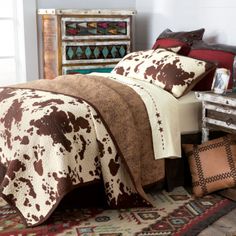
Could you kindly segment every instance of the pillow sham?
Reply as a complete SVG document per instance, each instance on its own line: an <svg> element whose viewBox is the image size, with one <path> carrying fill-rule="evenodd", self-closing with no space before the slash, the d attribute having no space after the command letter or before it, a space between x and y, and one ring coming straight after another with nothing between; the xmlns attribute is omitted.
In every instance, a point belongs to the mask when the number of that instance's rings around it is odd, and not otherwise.
<svg viewBox="0 0 236 236"><path fill-rule="evenodd" d="M193 86L204 76L211 71L215 69L215 65L211 63L179 55L173 52L163 49L156 49L158 50L153 50L134 52L125 56L114 68L111 73L118 74L137 79L146 81L154 84L160 87L169 92L177 98L181 97L181 96L190 91Z"/></svg>
<svg viewBox="0 0 236 236"><path fill-rule="evenodd" d="M193 193L198 197L208 194L215 191L236 186L236 170L235 166L236 162L236 140L232 135L228 135L223 137L209 141L199 145L184 144L183 148L188 158L192 179Z"/></svg>
<svg viewBox="0 0 236 236"><path fill-rule="evenodd" d="M228 87L229 89L232 88L233 82L232 77L233 79L233 72L234 74L233 67L234 59L236 55L236 46L232 46L223 44L207 44L207 43L203 41L199 42L195 41L188 56L197 59L210 61L216 63L217 63L219 68L225 68L230 70L231 74L231 75ZM206 91L211 89L212 82L214 77L214 73L211 73L196 85L193 89L193 90L200 91Z"/></svg>
<svg viewBox="0 0 236 236"><path fill-rule="evenodd" d="M114 68L111 72L113 74L117 74L129 77L134 77L135 79L135 75L133 75L140 64L141 64L151 56L154 51L155 50L149 50L145 51L138 51L127 54L126 56L121 59L121 60ZM159 49L159 51L165 51L165 49ZM140 79L142 79L141 77Z"/></svg>
<svg viewBox="0 0 236 236"><path fill-rule="evenodd" d="M152 48L152 49L163 48L167 48L172 47L181 46L181 51L180 49L179 54L183 55L187 55L188 54L190 50L190 46L191 46L194 40L201 40L203 36L205 29L202 28L202 29L191 31L186 31L174 32L169 29L164 30L158 37Z"/></svg>

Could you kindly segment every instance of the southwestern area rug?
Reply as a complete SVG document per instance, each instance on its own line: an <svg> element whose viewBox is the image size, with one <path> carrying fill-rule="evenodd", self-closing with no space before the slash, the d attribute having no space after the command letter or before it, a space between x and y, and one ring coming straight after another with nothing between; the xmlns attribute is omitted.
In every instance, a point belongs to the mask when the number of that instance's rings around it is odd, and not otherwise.
<svg viewBox="0 0 236 236"><path fill-rule="evenodd" d="M216 194L212 194L201 198L195 198L188 193L184 188L180 187L171 192L161 191L154 191L149 194L154 202L156 207L152 208L138 208L118 210L107 210L95 208L79 209L59 209L55 211L48 221L43 225L32 228L25 228L16 212L12 209L1 199L0 202L0 236L51 236L58 235L101 236L128 236L132 235L139 236L184 236L192 236L196 235L209 225L236 207L236 202L231 201Z"/></svg>

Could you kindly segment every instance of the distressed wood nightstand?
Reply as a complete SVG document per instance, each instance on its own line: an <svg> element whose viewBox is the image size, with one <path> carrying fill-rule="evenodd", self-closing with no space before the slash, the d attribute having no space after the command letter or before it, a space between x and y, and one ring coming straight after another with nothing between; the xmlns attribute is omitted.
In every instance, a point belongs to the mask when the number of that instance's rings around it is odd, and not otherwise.
<svg viewBox="0 0 236 236"><path fill-rule="evenodd" d="M202 142L207 141L209 137L209 131L212 130L217 130L223 131L229 133L236 133L236 93L229 92L225 94L222 95L213 93L213 92L208 91L210 92L196 92L196 98L202 101Z"/></svg>

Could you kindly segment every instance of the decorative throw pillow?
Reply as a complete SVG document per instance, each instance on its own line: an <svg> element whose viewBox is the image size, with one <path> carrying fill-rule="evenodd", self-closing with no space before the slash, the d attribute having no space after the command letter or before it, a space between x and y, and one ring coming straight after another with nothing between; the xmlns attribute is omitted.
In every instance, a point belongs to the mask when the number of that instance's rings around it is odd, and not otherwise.
<svg viewBox="0 0 236 236"><path fill-rule="evenodd" d="M219 68L225 68L230 70L231 74L231 76L228 87L229 89L232 88L233 80L232 81L233 73L233 67L234 59L236 55L236 46L232 46L223 44L207 44L206 42L202 41L197 41L195 42L194 42L190 52L188 56L194 58L202 60L205 60L213 62L217 64ZM214 73L211 73L196 85L193 89L193 90L198 91L206 91L211 89L212 81L213 81Z"/></svg>
<svg viewBox="0 0 236 236"><path fill-rule="evenodd" d="M152 49L163 48L167 48L172 47L181 46L181 51L180 49L179 54L183 55L187 55L188 54L190 50L190 46L191 46L194 40L202 40L203 35L205 30L202 27L202 29L191 31L187 31L173 32L169 29L164 30L158 37L154 45L153 45Z"/></svg>
<svg viewBox="0 0 236 236"><path fill-rule="evenodd" d="M219 190L235 186L236 184L236 170L235 166L236 162L236 140L232 135L228 135L221 138L216 139L203 143L205 144L198 145L184 144L183 148L188 158L192 178L193 192L196 196L200 197L209 193Z"/></svg>
<svg viewBox="0 0 236 236"><path fill-rule="evenodd" d="M156 50L152 50L136 52L126 55L115 67L112 72L118 74L137 79L146 81L154 84L160 87L169 92L177 98L180 97L186 93L191 90L194 85L207 74L211 71L215 69L215 65L204 61L198 60L183 56L177 54L168 50L162 49L158 49Z"/></svg>

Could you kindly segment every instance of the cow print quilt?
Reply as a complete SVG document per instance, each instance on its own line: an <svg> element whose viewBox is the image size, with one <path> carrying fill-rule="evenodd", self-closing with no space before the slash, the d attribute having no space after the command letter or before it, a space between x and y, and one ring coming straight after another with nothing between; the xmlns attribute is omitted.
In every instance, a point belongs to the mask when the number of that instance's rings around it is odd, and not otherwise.
<svg viewBox="0 0 236 236"><path fill-rule="evenodd" d="M0 88L0 192L2 197L11 205L17 209L26 225L33 226L43 223L50 215L64 196L72 190L86 184L91 184L103 181L108 204L112 207L128 207L147 206L151 205L142 188L141 179L140 161L142 152L153 159L153 150L149 146L145 149L146 144L138 145L142 138L142 128L137 128L137 123L128 104L128 100L115 91L113 87L119 87L124 92L135 97L135 92L123 85L110 81L104 83L103 78L90 77L82 76L81 78L57 79L50 81L38 81L31 83L4 88ZM145 107L137 94L136 101L142 107L140 112L146 113ZM163 160L154 162L160 165L160 180L163 176ZM84 91L90 87L94 91L92 100L88 91L83 95ZM151 143L151 135L147 136L147 146ZM96 107L90 100L97 102ZM108 127L107 123L114 124ZM155 175L159 171L155 169Z"/></svg>

